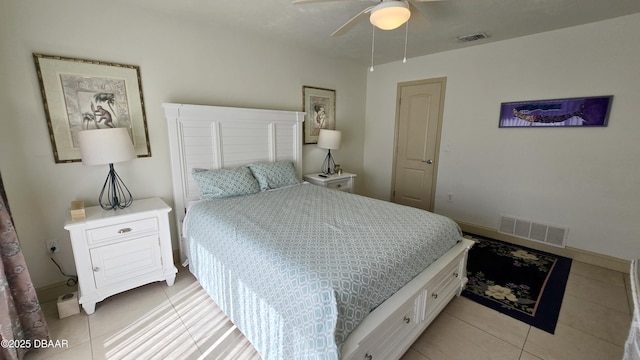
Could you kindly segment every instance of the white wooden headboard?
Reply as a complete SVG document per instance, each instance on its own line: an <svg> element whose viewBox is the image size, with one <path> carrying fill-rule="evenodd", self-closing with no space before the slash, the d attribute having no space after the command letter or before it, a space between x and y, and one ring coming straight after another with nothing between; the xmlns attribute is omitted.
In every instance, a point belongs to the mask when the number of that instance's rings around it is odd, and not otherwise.
<svg viewBox="0 0 640 360"><path fill-rule="evenodd" d="M172 172L174 203L174 212L176 216L182 262L186 259L186 248L182 234L182 223L188 202L199 199L199 191L191 175L192 168L216 169L221 168L232 168L256 162L293 160L299 179L302 175L302 125L305 113L300 112L195 105L168 103L162 103L167 121Z"/></svg>

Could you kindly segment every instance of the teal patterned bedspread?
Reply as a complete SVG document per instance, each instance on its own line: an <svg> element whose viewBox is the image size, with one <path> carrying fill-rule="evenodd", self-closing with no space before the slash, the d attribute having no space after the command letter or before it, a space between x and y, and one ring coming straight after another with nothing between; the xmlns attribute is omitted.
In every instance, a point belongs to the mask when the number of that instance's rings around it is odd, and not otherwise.
<svg viewBox="0 0 640 360"><path fill-rule="evenodd" d="M425 211L304 183L259 194L198 202L189 209L184 223L190 250L190 270L208 293L245 335L264 359L339 359L341 345L352 330L374 309L463 238L460 229L451 219Z"/></svg>

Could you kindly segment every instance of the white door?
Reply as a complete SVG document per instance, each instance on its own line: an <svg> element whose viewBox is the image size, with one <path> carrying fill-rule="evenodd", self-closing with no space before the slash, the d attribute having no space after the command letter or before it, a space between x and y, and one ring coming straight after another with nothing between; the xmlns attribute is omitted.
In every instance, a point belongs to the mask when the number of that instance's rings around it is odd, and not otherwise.
<svg viewBox="0 0 640 360"><path fill-rule="evenodd" d="M399 108L397 112L396 127L395 150L392 191L392 201L401 204L432 211L434 201L439 143L443 109L446 78L439 78L398 84Z"/></svg>

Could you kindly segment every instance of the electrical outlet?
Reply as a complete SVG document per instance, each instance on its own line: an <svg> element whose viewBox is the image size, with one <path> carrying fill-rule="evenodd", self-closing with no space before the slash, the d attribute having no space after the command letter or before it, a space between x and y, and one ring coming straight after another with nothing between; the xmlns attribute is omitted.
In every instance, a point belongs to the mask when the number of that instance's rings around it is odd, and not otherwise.
<svg viewBox="0 0 640 360"><path fill-rule="evenodd" d="M56 240L49 240L47 243L47 251L49 254L58 253L60 250Z"/></svg>

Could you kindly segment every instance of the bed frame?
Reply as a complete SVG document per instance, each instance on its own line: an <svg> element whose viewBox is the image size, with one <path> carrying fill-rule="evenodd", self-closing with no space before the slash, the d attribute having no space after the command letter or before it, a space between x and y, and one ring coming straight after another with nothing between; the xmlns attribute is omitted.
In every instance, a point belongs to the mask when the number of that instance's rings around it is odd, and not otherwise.
<svg viewBox="0 0 640 360"><path fill-rule="evenodd" d="M191 176L191 169L195 167L214 169L236 167L255 162L293 160L299 179L302 174L302 141L304 113L300 112L164 103L163 106L168 123L175 211L179 231L181 260L186 264L188 245L182 235L182 224L188 202L199 198L198 189ZM466 271L467 253L474 242L464 239L368 315L347 338L341 349L341 359L399 359L454 296L459 295L467 282Z"/></svg>
<svg viewBox="0 0 640 360"><path fill-rule="evenodd" d="M256 162L290 160L294 162L299 179L302 175L302 125L305 113L284 111L163 103L163 107L168 124L168 128L174 199L174 213L176 217L179 237L181 262L187 262L188 246L182 233L182 224L188 203L199 198L199 190L191 174L193 168L215 169L236 167Z"/></svg>

